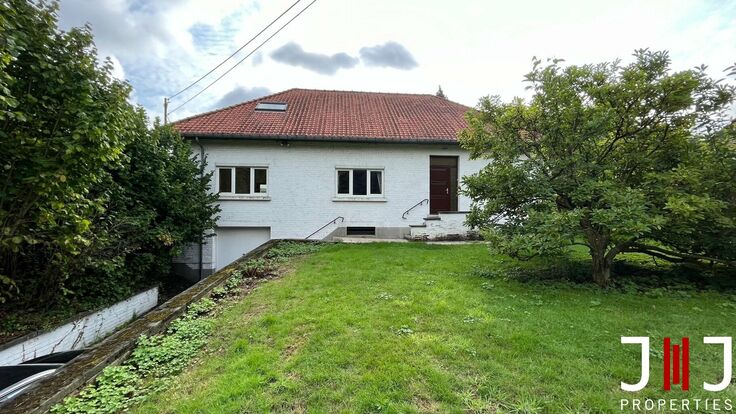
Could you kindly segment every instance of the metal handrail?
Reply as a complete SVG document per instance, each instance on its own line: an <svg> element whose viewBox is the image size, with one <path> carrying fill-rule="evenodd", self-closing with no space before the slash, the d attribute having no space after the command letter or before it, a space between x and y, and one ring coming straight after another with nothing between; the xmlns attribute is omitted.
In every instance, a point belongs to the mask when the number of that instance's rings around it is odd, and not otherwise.
<svg viewBox="0 0 736 414"><path fill-rule="evenodd" d="M322 230L328 226L332 224L337 224L339 219L339 222L344 222L344 217L340 216L338 216L320 228L309 235L310 236L305 237L305 240L308 239Z"/></svg>
<svg viewBox="0 0 736 414"><path fill-rule="evenodd" d="M425 203L426 201L428 204L429 200L428 198L425 198L407 210L402 214L402 219L406 219L406 215L412 210L417 207Z"/></svg>

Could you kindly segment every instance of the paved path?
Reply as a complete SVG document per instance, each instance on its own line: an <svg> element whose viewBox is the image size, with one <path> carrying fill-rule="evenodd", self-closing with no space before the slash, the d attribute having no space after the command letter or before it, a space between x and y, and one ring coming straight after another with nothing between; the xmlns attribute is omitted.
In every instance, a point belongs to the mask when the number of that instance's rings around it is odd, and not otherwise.
<svg viewBox="0 0 736 414"><path fill-rule="evenodd" d="M334 237L333 240L335 241L347 243L357 243L355 244L364 243L404 243L409 242L409 240L403 239L389 239L383 238L361 237ZM448 245L476 244L479 243L488 243L483 241L426 241L427 244Z"/></svg>
<svg viewBox="0 0 736 414"><path fill-rule="evenodd" d="M405 243L409 241L405 239L383 239L379 238L357 237L334 237L333 240L348 243L377 243L381 242L398 243Z"/></svg>

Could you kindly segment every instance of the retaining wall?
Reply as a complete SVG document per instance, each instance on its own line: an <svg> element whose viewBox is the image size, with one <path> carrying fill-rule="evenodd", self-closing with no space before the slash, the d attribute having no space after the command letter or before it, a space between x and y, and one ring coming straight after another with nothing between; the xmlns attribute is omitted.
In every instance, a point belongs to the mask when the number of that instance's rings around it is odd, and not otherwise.
<svg viewBox="0 0 736 414"><path fill-rule="evenodd" d="M15 365L42 356L57 352L82 349L88 347L111 333L124 324L143 314L156 306L158 299L158 288L156 287L140 293L104 309L93 312L51 330L35 332L16 339L0 346L0 366L7 365Z"/></svg>

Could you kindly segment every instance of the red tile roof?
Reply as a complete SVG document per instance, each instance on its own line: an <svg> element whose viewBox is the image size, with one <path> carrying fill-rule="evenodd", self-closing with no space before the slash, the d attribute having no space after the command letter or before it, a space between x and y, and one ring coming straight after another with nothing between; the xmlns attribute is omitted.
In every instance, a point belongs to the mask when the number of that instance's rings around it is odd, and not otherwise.
<svg viewBox="0 0 736 414"><path fill-rule="evenodd" d="M349 141L422 142L457 142L457 133L467 125L463 115L472 108L431 95L290 89L286 91L177 121L173 125L185 136L193 137L262 138ZM289 104L285 112L263 111L254 110L258 102L283 102Z"/></svg>

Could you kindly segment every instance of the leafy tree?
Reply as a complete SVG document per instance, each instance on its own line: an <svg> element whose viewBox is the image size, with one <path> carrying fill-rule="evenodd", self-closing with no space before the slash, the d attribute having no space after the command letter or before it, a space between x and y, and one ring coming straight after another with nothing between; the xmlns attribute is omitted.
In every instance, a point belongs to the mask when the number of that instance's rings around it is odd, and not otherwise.
<svg viewBox="0 0 736 414"><path fill-rule="evenodd" d="M0 166L3 172L0 182L0 303L12 298L17 307L34 302L49 306L63 297L74 297L89 301L99 298L116 299L143 283L149 284L168 275L172 258L186 244L200 241L204 233L214 225L214 217L218 210L209 191L210 174L203 174L203 161L192 158L191 146L170 128L157 126L151 130L144 112L128 102L130 85L113 78L111 61L99 62L89 27L62 32L57 29L57 3L4 0L0 3Z"/></svg>
<svg viewBox="0 0 736 414"><path fill-rule="evenodd" d="M447 99L447 98L441 86L442 85L440 85L437 92L434 94L438 97L445 99Z"/></svg>
<svg viewBox="0 0 736 414"><path fill-rule="evenodd" d="M143 121L138 127L136 138L124 148L125 161L122 166L115 166L104 181L93 190L105 194L108 201L104 212L95 219L94 241L81 256L84 261L75 267L82 273L68 286L76 295L84 297L115 298L130 294L133 288L166 277L171 272L171 261L185 245L202 241L202 236L214 227L218 207L216 194L210 192L211 173L203 174L204 163L193 157L190 145L171 127L157 125L150 132ZM143 114L140 119L145 122Z"/></svg>
<svg viewBox="0 0 736 414"><path fill-rule="evenodd" d="M735 76L736 78L736 63L735 63L731 66L730 66L724 70L730 76Z"/></svg>
<svg viewBox="0 0 736 414"><path fill-rule="evenodd" d="M57 3L35 3L19 0L0 1L2 74L0 92L0 159L3 173L0 189L0 274L7 284L24 281L28 293L43 300L49 286L60 284L67 275L69 261L90 243L90 217L104 207L104 199L92 196L88 190L102 179L103 167L121 162L122 149L132 138L131 128L137 115L127 100L130 86L111 77L112 64L108 61L99 66L89 27L62 32L56 30Z"/></svg>
<svg viewBox="0 0 736 414"><path fill-rule="evenodd" d="M706 77L704 67L672 73L668 53L638 50L633 63L623 66L618 62L564 67L558 59L543 66L537 58L526 79L534 96L527 102L519 98L505 104L497 97L482 98L477 111L468 114L469 127L460 134L461 144L476 158L489 158L493 162L476 175L464 177L465 192L474 202L467 222L481 228L497 249L520 258L554 254L571 244L582 244L591 251L593 280L602 285L609 283L611 266L618 253L633 251L642 252L675 261L708 261L736 264L735 180L736 176L736 152L734 127L726 127L728 106L734 97L734 88Z"/></svg>

